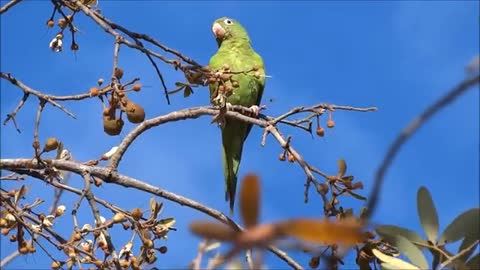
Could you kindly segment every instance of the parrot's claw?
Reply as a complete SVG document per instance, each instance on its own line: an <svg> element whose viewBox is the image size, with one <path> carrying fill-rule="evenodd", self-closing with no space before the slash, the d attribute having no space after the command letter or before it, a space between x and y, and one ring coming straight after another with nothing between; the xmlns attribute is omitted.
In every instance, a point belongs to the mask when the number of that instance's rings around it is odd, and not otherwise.
<svg viewBox="0 0 480 270"><path fill-rule="evenodd" d="M212 122L212 123L217 122L219 126L219 127L223 128L224 127L226 122L225 113L232 108L232 104L227 102L225 105L226 106L220 107L219 113L215 116L213 117Z"/></svg>
<svg viewBox="0 0 480 270"><path fill-rule="evenodd" d="M250 107L249 108L252 112L253 117L258 117L260 111L260 107L256 105L253 105Z"/></svg>

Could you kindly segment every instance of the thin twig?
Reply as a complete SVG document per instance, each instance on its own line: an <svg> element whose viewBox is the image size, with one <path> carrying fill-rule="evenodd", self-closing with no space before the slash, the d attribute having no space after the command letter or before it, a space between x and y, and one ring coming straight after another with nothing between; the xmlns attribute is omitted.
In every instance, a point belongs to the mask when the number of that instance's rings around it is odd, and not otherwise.
<svg viewBox="0 0 480 270"><path fill-rule="evenodd" d="M404 128L390 146L380 166L376 173L372 189L367 206L366 218L371 217L375 210L380 194L381 187L383 183L385 175L388 169L401 148L407 141L407 140L413 136L418 129L437 113L454 101L469 89L473 89L472 87L480 82L480 75L465 79L456 86L456 87L452 89L425 109L420 115L408 124L406 128Z"/></svg>
<svg viewBox="0 0 480 270"><path fill-rule="evenodd" d="M11 0L11 1L7 3L3 6L0 9L0 14L2 14L7 11L14 6L22 1L23 0Z"/></svg>

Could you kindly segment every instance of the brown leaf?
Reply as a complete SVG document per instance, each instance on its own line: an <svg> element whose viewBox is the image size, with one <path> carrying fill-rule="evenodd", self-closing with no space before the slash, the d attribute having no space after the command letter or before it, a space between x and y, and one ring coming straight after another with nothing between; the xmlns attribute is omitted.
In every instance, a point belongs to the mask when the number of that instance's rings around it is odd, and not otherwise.
<svg viewBox="0 0 480 270"><path fill-rule="evenodd" d="M259 183L258 176L254 174L247 174L243 179L241 188L240 197L240 212L243 219L244 223L247 228L251 227L257 224L258 220L259 213L260 195L260 187Z"/></svg>
<svg viewBox="0 0 480 270"><path fill-rule="evenodd" d="M190 229L193 233L197 235L205 238L210 239L221 241L230 241L234 240L234 239L237 234L237 232L225 225L217 222L201 221L195 221L190 224Z"/></svg>
<svg viewBox="0 0 480 270"><path fill-rule="evenodd" d="M347 167L347 165L345 161L346 160L340 159L338 161L338 172L337 176L339 177L343 177L345 174Z"/></svg>
<svg viewBox="0 0 480 270"><path fill-rule="evenodd" d="M362 225L357 218L346 218L338 221L331 221L327 219L300 219L288 220L282 223L280 227L283 232L288 235L299 239L299 240L322 244L328 245L335 244L339 244L354 245L364 241L365 235L362 231Z"/></svg>

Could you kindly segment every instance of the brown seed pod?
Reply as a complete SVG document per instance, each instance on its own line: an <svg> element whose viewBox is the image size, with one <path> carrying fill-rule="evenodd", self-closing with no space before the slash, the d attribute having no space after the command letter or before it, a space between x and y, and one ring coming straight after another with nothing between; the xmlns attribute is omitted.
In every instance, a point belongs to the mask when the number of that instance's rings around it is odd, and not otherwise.
<svg viewBox="0 0 480 270"><path fill-rule="evenodd" d="M73 232L72 239L74 241L78 241L82 239L82 237L80 233L79 232L75 232L74 234Z"/></svg>
<svg viewBox="0 0 480 270"><path fill-rule="evenodd" d="M48 138L44 146L43 152L48 152L54 150L58 148L59 143L57 139L53 137L49 138Z"/></svg>
<svg viewBox="0 0 480 270"><path fill-rule="evenodd" d="M232 76L232 74L229 74L223 73L220 75L220 79L224 81L230 80L230 79Z"/></svg>
<svg viewBox="0 0 480 270"><path fill-rule="evenodd" d="M320 262L320 258L319 256L315 256L311 258L309 262L309 266L314 269L318 267Z"/></svg>
<svg viewBox="0 0 480 270"><path fill-rule="evenodd" d="M141 219L143 215L143 211L142 210L138 208L134 208L131 212L131 215L133 219L137 221Z"/></svg>
<svg viewBox="0 0 480 270"><path fill-rule="evenodd" d="M293 163L294 161L295 163L295 158L293 154L289 153L288 154L288 158L289 162Z"/></svg>
<svg viewBox="0 0 480 270"><path fill-rule="evenodd" d="M21 247L18 249L18 250L20 254L25 254L29 253L29 250L27 246L26 245Z"/></svg>
<svg viewBox="0 0 480 270"><path fill-rule="evenodd" d="M141 84L135 84L132 88L134 91L139 92L141 89Z"/></svg>
<svg viewBox="0 0 480 270"><path fill-rule="evenodd" d="M158 249L160 253L165 254L168 250L169 249L165 246L162 246Z"/></svg>
<svg viewBox="0 0 480 270"><path fill-rule="evenodd" d="M92 96L98 96L100 92L99 88L97 87L93 87L89 89L90 96L94 97Z"/></svg>
<svg viewBox="0 0 480 270"><path fill-rule="evenodd" d="M32 145L34 149L39 149L40 147L40 142L37 140L35 140Z"/></svg>
<svg viewBox="0 0 480 270"><path fill-rule="evenodd" d="M62 266L60 262L56 261L55 261L51 263L51 268L54 269L60 269Z"/></svg>
<svg viewBox="0 0 480 270"><path fill-rule="evenodd" d="M235 80L232 81L232 85L234 88L238 88L239 86L239 82Z"/></svg>
<svg viewBox="0 0 480 270"><path fill-rule="evenodd" d="M319 127L316 129L316 133L319 137L323 137L325 135L325 131L323 127Z"/></svg>
<svg viewBox="0 0 480 270"><path fill-rule="evenodd" d="M51 28L51 26L52 28L55 24L53 20L48 20L47 23L47 27Z"/></svg>
<svg viewBox="0 0 480 270"><path fill-rule="evenodd" d="M286 160L286 156L285 153L281 153L279 156L279 160L281 161L285 161Z"/></svg>
<svg viewBox="0 0 480 270"><path fill-rule="evenodd" d="M328 192L329 188L329 186L328 185L324 183L319 183L321 184L318 184L317 188L320 193L325 194Z"/></svg>
<svg viewBox="0 0 480 270"><path fill-rule="evenodd" d="M111 119L107 116L108 117L104 117L103 120L104 132L109 135L114 136L120 134L124 124L124 122L121 118L117 119Z"/></svg>
<svg viewBox="0 0 480 270"><path fill-rule="evenodd" d="M57 24L60 28L64 29L67 25L67 20L66 22L65 18L59 18L57 22Z"/></svg>
<svg viewBox="0 0 480 270"><path fill-rule="evenodd" d="M144 121L145 119L145 112L143 108L139 105L131 101L127 101L127 103L125 107L125 110L127 115L127 119L132 123L140 123Z"/></svg>
<svg viewBox="0 0 480 270"><path fill-rule="evenodd" d="M327 127L329 128L333 128L335 126L335 122L331 119L330 118L327 122Z"/></svg>
<svg viewBox="0 0 480 270"><path fill-rule="evenodd" d="M72 43L71 48L72 51L78 51L79 49L79 45L76 43Z"/></svg>
<svg viewBox="0 0 480 270"><path fill-rule="evenodd" d="M117 79L121 79L122 78L124 74L123 69L119 68L115 68L114 75Z"/></svg>

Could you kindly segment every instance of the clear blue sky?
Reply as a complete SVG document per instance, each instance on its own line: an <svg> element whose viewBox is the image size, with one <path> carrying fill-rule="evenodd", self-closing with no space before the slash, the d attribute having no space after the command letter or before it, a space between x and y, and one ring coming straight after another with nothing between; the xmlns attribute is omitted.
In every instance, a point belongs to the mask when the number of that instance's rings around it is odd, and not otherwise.
<svg viewBox="0 0 480 270"><path fill-rule="evenodd" d="M270 2L100 1L99 7L106 16L132 30L146 33L206 65L217 49L211 30L212 21L224 15L237 19L248 29L254 48L263 56L269 76L262 104L268 105L267 114L277 115L295 106L327 102L341 105L378 106L376 113L334 112L336 127L321 139L287 127L282 127L284 133L293 135L293 144L308 161L327 172L335 172L337 158L347 159L349 172L365 183L364 195L368 194L374 173L389 145L401 129L427 106L465 77L464 67L479 51L479 3L474 1L462 2L354 2L288 1ZM479 204L479 91L470 91L420 130L401 152L387 176L374 222L401 225L420 231L415 202L417 188L424 185L431 191L440 213L441 230L458 214ZM74 17L81 32L76 38L81 50L75 54L67 49L59 54L51 52L47 46L57 31L45 27L51 12L50 1L25 1L1 16L1 71L11 73L28 85L48 93L62 95L86 92L101 77L107 80L111 73L114 39L82 15ZM169 124L152 129L137 139L121 162L120 172L227 212L220 157L220 132L208 116L199 119ZM322 202L312 191L309 205L303 204L304 174L299 166L276 160L282 148L270 137L265 148L260 146L262 130L254 127L245 146L240 176L250 171L258 173L263 179L262 222L298 216L322 216ZM77 115L76 121L48 105L42 116L40 135L42 139L53 136L62 140L78 160L86 161L97 157L118 143L134 126L128 123L119 137L111 137L103 134L100 101L93 99L80 102L70 102L63 104ZM122 47L119 63L125 70L125 78L141 77L144 88L141 93L131 95L131 99L143 105L149 118L178 109L208 104L208 89L199 89L187 100L182 95L172 96L172 105L166 105L160 84L150 63L141 53ZM176 217L178 231L170 233L167 245L170 251L158 259L159 268L184 267L195 257L199 240L190 235L187 228L189 222L206 216L190 209L165 201L164 217ZM23 133L17 134L12 124L1 127L1 158L30 157L34 120L37 101L32 97L16 117ZM136 207L147 209L150 195L112 185L95 188L95 195L129 209ZM1 80L1 120L16 106L22 91ZM10 264L11 268L48 268L51 261L38 249L36 254L18 258ZM33 193L29 198L41 197L48 200L40 209L47 212L53 190L36 180L27 180ZM170 87L183 77L166 66L160 65ZM65 215L56 229L68 236L72 227L71 215ZM93 222L88 205L82 204L80 223ZM66 193L61 202L70 210L77 198ZM2 238L2 258L16 248ZM271 267L284 267L283 263L268 254L268 262ZM83 180L72 176L71 185L81 188ZM306 264L309 258L295 254L299 262ZM2 181L2 188L9 189L15 184ZM345 203L359 206L358 202L347 198ZM123 234L117 239L127 239L130 235ZM346 268L355 268L351 260Z"/></svg>

